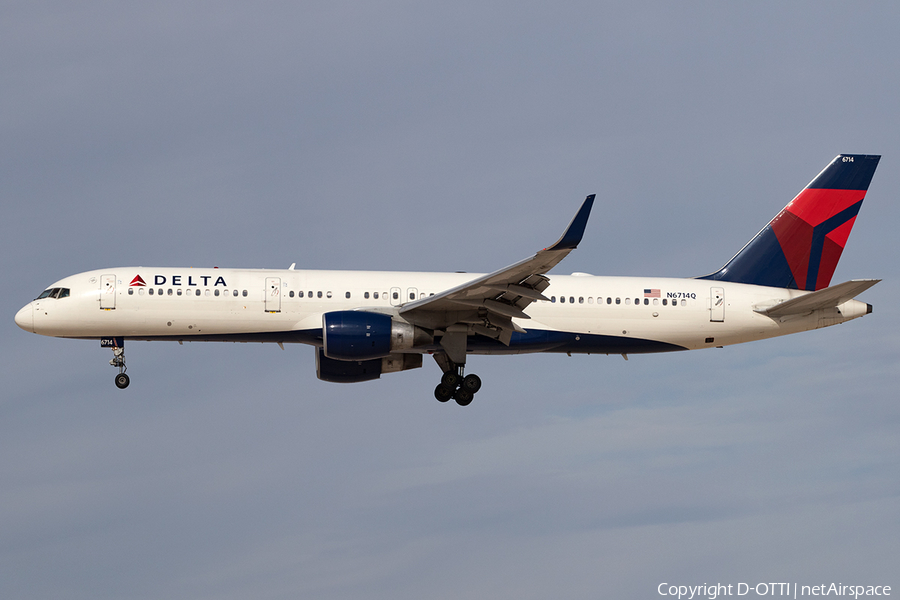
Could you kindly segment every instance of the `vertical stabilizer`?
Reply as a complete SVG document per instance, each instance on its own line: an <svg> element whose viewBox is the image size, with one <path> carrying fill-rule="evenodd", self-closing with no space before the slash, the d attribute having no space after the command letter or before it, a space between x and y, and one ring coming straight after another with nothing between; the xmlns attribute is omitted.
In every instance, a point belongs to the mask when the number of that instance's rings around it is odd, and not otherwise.
<svg viewBox="0 0 900 600"><path fill-rule="evenodd" d="M828 287L880 158L878 155L857 155L843 154L838 156L761 231L719 271L700 279L707 279L813 291Z"/></svg>

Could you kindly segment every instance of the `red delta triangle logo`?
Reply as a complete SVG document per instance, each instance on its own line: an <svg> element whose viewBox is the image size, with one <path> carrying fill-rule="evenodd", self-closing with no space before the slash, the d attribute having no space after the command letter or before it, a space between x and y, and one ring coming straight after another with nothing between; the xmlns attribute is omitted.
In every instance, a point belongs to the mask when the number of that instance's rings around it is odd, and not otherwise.
<svg viewBox="0 0 900 600"><path fill-rule="evenodd" d="M147 285L140 275L136 275L133 279L129 285L130 286L145 286Z"/></svg>

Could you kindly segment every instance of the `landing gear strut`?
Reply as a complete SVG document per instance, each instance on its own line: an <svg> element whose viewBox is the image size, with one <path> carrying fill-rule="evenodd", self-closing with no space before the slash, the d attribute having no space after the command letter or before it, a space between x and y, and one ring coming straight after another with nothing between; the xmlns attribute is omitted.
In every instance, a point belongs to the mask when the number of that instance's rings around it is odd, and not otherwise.
<svg viewBox="0 0 900 600"><path fill-rule="evenodd" d="M125 364L124 347L113 347L113 352L114 356L110 363L110 365L119 369L119 373L115 376L115 384L119 389L123 389L127 388L130 382L130 378L125 372L127 369Z"/></svg>
<svg viewBox="0 0 900 600"><path fill-rule="evenodd" d="M474 374L464 375L465 365L451 362L444 354L440 359L438 354L434 354L435 359L444 371L440 382L435 389L434 396L439 402L446 402L453 398L461 406L467 406L472 402L475 393L479 391L482 385L481 378Z"/></svg>

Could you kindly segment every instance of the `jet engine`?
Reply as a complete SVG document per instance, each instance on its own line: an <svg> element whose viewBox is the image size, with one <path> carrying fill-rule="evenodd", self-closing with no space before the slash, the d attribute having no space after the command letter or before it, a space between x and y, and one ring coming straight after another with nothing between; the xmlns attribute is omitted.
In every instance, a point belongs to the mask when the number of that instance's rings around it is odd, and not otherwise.
<svg viewBox="0 0 900 600"><path fill-rule="evenodd" d="M430 332L385 314L363 311L335 311L323 314L323 346L317 349L317 377L322 380L342 383L364 381L378 378L382 374L422 367L422 355L415 352L405 352L418 348L423 348L433 343L433 336Z"/></svg>

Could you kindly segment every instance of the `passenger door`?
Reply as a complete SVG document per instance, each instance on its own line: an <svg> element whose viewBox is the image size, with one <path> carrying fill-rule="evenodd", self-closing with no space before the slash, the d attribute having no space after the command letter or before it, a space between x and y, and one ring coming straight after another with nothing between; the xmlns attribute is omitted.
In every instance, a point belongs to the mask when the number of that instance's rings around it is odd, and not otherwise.
<svg viewBox="0 0 900 600"><path fill-rule="evenodd" d="M710 291L710 322L724 322L724 311L725 307L724 300L724 288L720 287L712 287Z"/></svg>
<svg viewBox="0 0 900 600"><path fill-rule="evenodd" d="M115 309L116 305L116 275L110 275L102 275L100 282L100 309Z"/></svg>
<svg viewBox="0 0 900 600"><path fill-rule="evenodd" d="M266 312L281 312L281 279L278 277L267 277L265 280L266 293L265 304L265 308Z"/></svg>

